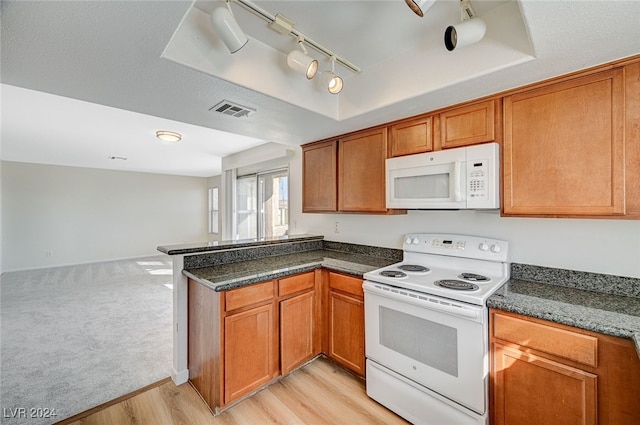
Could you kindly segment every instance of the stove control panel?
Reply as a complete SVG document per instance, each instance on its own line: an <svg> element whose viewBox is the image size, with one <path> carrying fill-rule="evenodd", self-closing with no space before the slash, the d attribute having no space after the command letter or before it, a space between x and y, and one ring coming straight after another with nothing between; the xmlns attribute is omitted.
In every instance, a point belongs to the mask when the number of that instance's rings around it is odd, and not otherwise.
<svg viewBox="0 0 640 425"><path fill-rule="evenodd" d="M445 255L461 257L481 259L493 261L506 262L508 257L508 242L495 239L473 236L445 234L430 234L421 233L405 235L403 247L404 251Z"/></svg>
<svg viewBox="0 0 640 425"><path fill-rule="evenodd" d="M444 239L432 239L431 244L433 247L437 247L447 249L458 249L465 250L466 241L462 240Z"/></svg>

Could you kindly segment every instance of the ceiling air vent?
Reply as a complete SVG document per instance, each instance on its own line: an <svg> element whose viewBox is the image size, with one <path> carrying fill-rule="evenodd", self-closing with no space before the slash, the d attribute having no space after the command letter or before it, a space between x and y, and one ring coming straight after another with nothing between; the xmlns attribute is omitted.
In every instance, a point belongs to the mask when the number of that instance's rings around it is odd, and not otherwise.
<svg viewBox="0 0 640 425"><path fill-rule="evenodd" d="M225 99L211 108L210 107L210 111L213 111L227 115L237 117L246 117L257 111L251 108L246 107L226 100Z"/></svg>

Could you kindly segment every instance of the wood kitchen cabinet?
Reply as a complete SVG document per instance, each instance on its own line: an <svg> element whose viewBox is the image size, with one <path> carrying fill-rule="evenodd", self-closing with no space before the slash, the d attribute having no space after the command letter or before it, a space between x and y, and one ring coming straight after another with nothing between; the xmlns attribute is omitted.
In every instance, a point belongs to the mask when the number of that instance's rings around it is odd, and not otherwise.
<svg viewBox="0 0 640 425"><path fill-rule="evenodd" d="M188 307L189 321L188 356L190 381L208 405L215 411L267 384L277 377L288 373L320 353L319 310L316 293L316 286L320 280L314 270L280 279L255 284L224 292L217 292L191 279L188 283Z"/></svg>
<svg viewBox="0 0 640 425"><path fill-rule="evenodd" d="M242 396L267 383L277 376L277 371L274 367L274 361L277 344L274 332L274 306L272 302L268 304L225 317L224 322L224 403L228 403Z"/></svg>
<svg viewBox="0 0 640 425"><path fill-rule="evenodd" d="M277 360L278 350L277 338L275 332L275 281L270 281L225 292L224 325L223 337L224 341L224 405L258 388L278 376L278 364Z"/></svg>
<svg viewBox="0 0 640 425"><path fill-rule="evenodd" d="M405 120L394 124L389 127L390 147L390 156L394 157L412 154L429 152L434 150L434 118L437 122L437 118L432 115L422 116L416 119Z"/></svg>
<svg viewBox="0 0 640 425"><path fill-rule="evenodd" d="M386 203L386 190L385 161L387 157L387 127L357 133L339 140L339 166L338 189L338 200L339 210L345 212L376 212L380 213L387 212Z"/></svg>
<svg viewBox="0 0 640 425"><path fill-rule="evenodd" d="M315 285L316 281L314 271L279 280L280 344L280 362L281 374L284 375L316 356L320 350L316 331L318 322Z"/></svg>
<svg viewBox="0 0 640 425"><path fill-rule="evenodd" d="M303 146L303 212L336 212L338 208L338 176L337 172L338 160L338 144L337 140L318 143Z"/></svg>
<svg viewBox="0 0 640 425"><path fill-rule="evenodd" d="M468 104L463 106L449 109L442 111L439 115L440 129L440 148L444 149L453 148L482 143L500 141L502 128L501 121L501 103L497 98L476 103Z"/></svg>
<svg viewBox="0 0 640 425"><path fill-rule="evenodd" d="M332 272L328 272L328 346L327 353L328 357L361 376L365 375L364 295L362 287L363 279Z"/></svg>
<svg viewBox="0 0 640 425"><path fill-rule="evenodd" d="M335 140L316 142L303 146L303 212L328 212L391 213L406 212L403 210L387 210L386 205L386 188L385 161L388 155L387 128L382 127L349 134Z"/></svg>
<svg viewBox="0 0 640 425"><path fill-rule="evenodd" d="M504 98L503 189L503 215L598 216L623 215L625 211L625 81L623 68L617 68L517 93Z"/></svg>
<svg viewBox="0 0 640 425"><path fill-rule="evenodd" d="M637 397L640 386L640 361L632 341L613 337L502 311L490 310L491 361L491 411L493 425L576 424L627 425L640 423L640 406Z"/></svg>

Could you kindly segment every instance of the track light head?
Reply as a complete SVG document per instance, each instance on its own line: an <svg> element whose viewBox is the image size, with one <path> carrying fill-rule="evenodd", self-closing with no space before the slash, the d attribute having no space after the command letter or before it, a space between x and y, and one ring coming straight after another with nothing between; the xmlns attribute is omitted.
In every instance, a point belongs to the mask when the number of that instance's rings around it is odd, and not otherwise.
<svg viewBox="0 0 640 425"><path fill-rule="evenodd" d="M321 75L321 81L323 86L326 87L331 94L336 94L340 93L343 87L343 79L339 76L335 74L335 63L336 59L334 55L331 58L331 70L324 71Z"/></svg>
<svg viewBox="0 0 640 425"><path fill-rule="evenodd" d="M312 79L316 75L318 68L318 61L308 56L306 49L303 44L303 39L299 37L298 44L302 50L294 50L289 53L287 57L287 63L290 68L305 75L307 79Z"/></svg>
<svg viewBox="0 0 640 425"><path fill-rule="evenodd" d="M331 94L336 94L340 93L343 87L343 79L331 71L324 71L321 75L322 85L328 89Z"/></svg>
<svg viewBox="0 0 640 425"><path fill-rule="evenodd" d="M444 40L445 46L449 51L475 43L479 41L484 37L486 30L486 24L481 18L473 18L452 26L447 27L444 34Z"/></svg>
<svg viewBox="0 0 640 425"><path fill-rule="evenodd" d="M423 17L425 12L435 3L435 0L405 0L406 4L420 17Z"/></svg>
<svg viewBox="0 0 640 425"><path fill-rule="evenodd" d="M228 8L220 7L216 8L210 15L212 25L215 30L231 54L235 53L240 50L243 46L247 44L248 39L236 21L230 9L229 3L227 3Z"/></svg>

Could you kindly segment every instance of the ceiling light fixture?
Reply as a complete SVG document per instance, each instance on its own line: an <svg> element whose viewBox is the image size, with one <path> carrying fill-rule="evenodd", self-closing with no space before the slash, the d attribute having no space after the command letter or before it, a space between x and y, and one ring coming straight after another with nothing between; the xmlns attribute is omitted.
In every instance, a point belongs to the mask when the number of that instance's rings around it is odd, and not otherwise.
<svg viewBox="0 0 640 425"><path fill-rule="evenodd" d="M238 24L233 15L230 5L230 0L226 0L226 7L218 7L211 13L210 17L212 25L231 54L235 53L247 44L248 39Z"/></svg>
<svg viewBox="0 0 640 425"><path fill-rule="evenodd" d="M343 79L339 76L335 74L335 57L331 57L331 70L324 71L321 75L322 83L328 90L332 94L336 94L340 93L343 87Z"/></svg>
<svg viewBox="0 0 640 425"><path fill-rule="evenodd" d="M156 131L156 137L161 140L167 142L177 142L181 140L182 136L180 133L170 131L166 131L162 130L164 131Z"/></svg>
<svg viewBox="0 0 640 425"><path fill-rule="evenodd" d="M435 3L435 0L405 0L406 4L420 17L423 17L425 12Z"/></svg>
<svg viewBox="0 0 640 425"><path fill-rule="evenodd" d="M307 79L312 79L316 75L318 67L318 61L308 56L307 51L303 43L305 38L301 37L298 37L297 42L301 50L294 50L289 53L287 57L287 63L290 68L305 75Z"/></svg>
<svg viewBox="0 0 640 425"><path fill-rule="evenodd" d="M447 27L444 34L444 42L447 50L452 51L458 47L463 47L478 42L484 37L486 30L486 25L484 21L476 16L470 4L469 0L460 0L461 18L461 23Z"/></svg>
<svg viewBox="0 0 640 425"><path fill-rule="evenodd" d="M298 44L302 45L303 43L329 58L335 57L335 61L356 73L361 72L361 69L343 57L335 53L294 27L294 23L287 18L279 14L274 15L247 0L234 0L246 9L269 23L269 27L282 34L288 34L298 39L302 38L303 42ZM297 52L294 56L300 56Z"/></svg>

